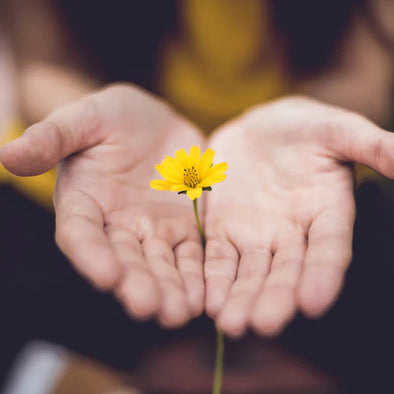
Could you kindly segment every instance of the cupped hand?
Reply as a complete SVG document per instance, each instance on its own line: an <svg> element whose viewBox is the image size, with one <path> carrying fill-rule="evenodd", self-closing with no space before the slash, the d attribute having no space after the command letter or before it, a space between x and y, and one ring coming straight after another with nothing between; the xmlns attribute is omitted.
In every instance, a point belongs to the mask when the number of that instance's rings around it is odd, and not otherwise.
<svg viewBox="0 0 394 394"><path fill-rule="evenodd" d="M112 290L132 315L139 318L157 317L164 326L178 326L202 312L204 298L203 251L189 198L167 192L158 192L149 188L150 181L157 177L155 166L167 155L173 155L177 149L202 144L203 140L199 131L154 97L130 85L121 85L111 87L56 110L45 120L30 127L22 137L4 146L1 151L0 158L5 167L13 173L24 176L35 175L45 172L60 162L54 202L56 213L56 239L61 249L81 273L100 288Z"/></svg>
<svg viewBox="0 0 394 394"><path fill-rule="evenodd" d="M226 333L234 336L241 335L249 325L262 334L271 335L279 333L299 309L308 316L316 317L324 313L334 302L342 286L346 269L351 259L353 226L355 217L355 206L353 194L353 174L350 162L358 162L371 167L388 177L394 178L394 135L383 130L359 115L303 98L291 97L255 108L219 129L212 137L210 145L216 152L216 159L229 163L228 179L207 195L205 221L207 239L205 268L207 313L216 318L220 328Z"/></svg>

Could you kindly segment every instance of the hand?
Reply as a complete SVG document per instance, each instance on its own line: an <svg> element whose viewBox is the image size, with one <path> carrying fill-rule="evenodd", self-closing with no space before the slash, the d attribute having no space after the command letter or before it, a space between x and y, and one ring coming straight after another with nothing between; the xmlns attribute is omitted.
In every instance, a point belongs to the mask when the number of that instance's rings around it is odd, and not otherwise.
<svg viewBox="0 0 394 394"><path fill-rule="evenodd" d="M56 238L59 246L80 272L100 288L112 290L132 315L141 318L156 316L164 326L178 326L202 312L204 298L203 251L189 198L171 193L158 192L149 188L150 181L157 177L155 166L167 155L173 155L178 148L202 144L201 133L158 100L136 88L127 85L111 87L56 110L45 120L29 128L22 137L4 146L0 154L0 158L5 167L14 174L25 176L40 174L52 168L61 161L54 200L56 215Z"/></svg>
<svg viewBox="0 0 394 394"><path fill-rule="evenodd" d="M206 285L206 308L209 315L215 316L219 325L224 332L231 335L241 335L249 324L259 333L269 335L278 334L299 308L309 317L316 317L324 313L333 303L341 288L352 253L352 235L355 216L355 206L353 194L353 174L350 162L358 162L371 167L390 178L394 178L394 135L379 128L359 115L303 98L287 98L254 109L218 130L211 139L210 145L216 152L216 160L229 162L228 180L216 186L214 191L208 194L206 204L206 233L207 237L205 271Z"/></svg>

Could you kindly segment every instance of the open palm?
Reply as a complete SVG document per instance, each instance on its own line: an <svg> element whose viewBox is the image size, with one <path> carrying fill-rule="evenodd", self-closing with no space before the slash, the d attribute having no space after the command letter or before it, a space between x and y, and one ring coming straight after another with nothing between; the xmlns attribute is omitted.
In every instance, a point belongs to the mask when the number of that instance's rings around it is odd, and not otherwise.
<svg viewBox="0 0 394 394"><path fill-rule="evenodd" d="M207 299L206 308L209 314L216 317L221 328L228 334L241 335L249 324L261 334L277 334L299 309L310 316L319 316L332 304L341 287L346 269L350 261L355 208L353 194L353 172L347 161L357 161L370 166L387 176L394 177L394 137L358 115L302 98L287 98L254 109L219 129L211 139L210 146L217 151L217 159L229 161L228 180L219 186L206 199L206 231L207 237L205 271Z"/></svg>
<svg viewBox="0 0 394 394"><path fill-rule="evenodd" d="M19 175L31 175L46 171L64 159L59 167L59 173L54 200L56 214L57 242L79 271L100 288L111 289L133 316L143 318L157 316L164 326L178 326L202 311L204 295L203 268L203 251L189 199L168 193L159 193L149 188L150 181L156 177L155 165L167 155L172 155L178 148L202 144L202 137L197 130L160 101L134 87L112 87L61 108L26 132L22 138L6 146L2 151L1 158L6 167Z"/></svg>
<svg viewBox="0 0 394 394"><path fill-rule="evenodd" d="M220 128L209 141L216 154L216 160L229 162L228 179L206 194L206 205L203 209L207 241L205 255L205 304L207 312L216 318L221 328L228 334L240 336L249 325L264 334L277 334L299 309L311 316L318 316L332 304L341 287L346 268L351 258L352 229L354 220L353 175L349 162L359 162L374 168L386 176L394 178L394 136L358 115L303 98L286 98L270 104L259 106ZM60 108L43 121L29 128L22 137L4 146L0 152L0 160L14 174L27 176L45 172L60 162L58 181L54 198L57 226L57 242L79 271L100 288L112 290L133 316L143 318L156 316L164 326L178 326L202 312L204 301L203 249L192 211L190 200L184 196L151 190L148 183L157 176L154 167L167 155L173 155L177 149L203 144L201 133L156 98L132 86L124 85L112 87Z"/></svg>

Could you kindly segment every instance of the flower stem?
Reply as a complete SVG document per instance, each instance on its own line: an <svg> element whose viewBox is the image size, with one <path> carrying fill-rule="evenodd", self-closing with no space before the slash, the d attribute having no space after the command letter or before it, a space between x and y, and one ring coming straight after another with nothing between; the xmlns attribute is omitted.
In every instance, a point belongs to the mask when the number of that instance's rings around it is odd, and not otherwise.
<svg viewBox="0 0 394 394"><path fill-rule="evenodd" d="M224 356L224 338L222 333L218 327L216 325L217 340L217 344L216 357L213 388L212 394L220 394L221 392L223 372Z"/></svg>
<svg viewBox="0 0 394 394"><path fill-rule="evenodd" d="M205 234L200 221L199 216L197 203L197 199L194 199L193 202L194 212L197 224L198 229L204 245L206 240Z"/></svg>
<svg viewBox="0 0 394 394"><path fill-rule="evenodd" d="M217 342L216 357L215 366L213 387L212 394L220 394L221 392L223 372L224 358L224 339L223 335L218 327L216 325ZM194 211L198 229L204 246L206 241L205 233L202 227L200 222L197 203L197 199L194 199L193 202Z"/></svg>

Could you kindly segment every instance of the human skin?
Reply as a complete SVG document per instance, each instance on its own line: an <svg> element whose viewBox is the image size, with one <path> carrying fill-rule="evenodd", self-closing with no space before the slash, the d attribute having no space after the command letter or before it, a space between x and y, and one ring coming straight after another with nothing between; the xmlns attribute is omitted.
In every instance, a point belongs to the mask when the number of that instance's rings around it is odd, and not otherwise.
<svg viewBox="0 0 394 394"><path fill-rule="evenodd" d="M394 135L381 129L361 115L302 97L289 97L267 104L257 106L220 128L212 137L209 144L217 153L218 160L227 160L229 165L227 181L217 186L207 199L205 222L207 237L205 264L206 294L206 309L208 314L216 318L220 327L225 333L235 336L243 334L248 325L263 335L277 335L300 309L308 317L318 317L325 313L335 301L343 284L345 272L351 260L353 227L355 216L353 173L351 163L357 162L370 167L390 178L394 178Z"/></svg>
<svg viewBox="0 0 394 394"><path fill-rule="evenodd" d="M28 124L40 121L60 105L83 96L102 86L106 82L100 74L98 65L94 65L73 33L56 1L48 0L9 0L4 2L2 9L4 31L11 44L14 53L19 112ZM316 74L304 76L295 76L292 69L287 67L287 53L281 53L286 44L277 33L271 32L275 39L275 48L281 48L278 54L274 49L273 56L278 56L285 69L285 76L288 93L305 95L361 113L379 124L384 124L390 114L390 101L393 79L393 62L392 51L379 40L371 29L369 24L359 10L355 10L349 19L346 29L335 51L335 58ZM374 7L374 15L383 29L390 38L394 7L384 0L375 0L370 2Z"/></svg>
<svg viewBox="0 0 394 394"><path fill-rule="evenodd" d="M226 334L238 336L250 325L260 334L276 335L300 308L307 316L319 316L331 306L341 288L345 272L351 258L352 227L354 220L353 175L349 162L361 162L389 177L394 178L394 136L359 115L305 98L291 97L256 107L217 130L207 144L217 152L215 161L228 161L228 179L204 195L202 210L207 238L204 266L203 251L189 199L170 192L159 192L149 189L149 181L157 177L154 167L167 155L173 155L177 149L206 144L200 132L158 99L131 85L120 85L110 87L60 108L43 121L29 128L22 137L4 146L0 152L0 160L10 172L24 176L41 174L60 163L54 203L56 212L56 237L58 244L79 271L99 288L113 291L132 316L143 319L155 317L166 327L177 327L201 313L204 306Z"/></svg>
<svg viewBox="0 0 394 394"><path fill-rule="evenodd" d="M110 87L60 108L44 120L29 128L22 137L4 146L0 154L2 162L10 172L23 176L40 174L60 163L54 201L56 216L56 237L57 243L79 272L100 289L113 291L132 317L143 319L156 317L164 327L181 326L192 317L200 314L203 308L204 293L203 270L203 250L195 223L190 200L170 193L159 193L149 188L150 181L157 176L155 166L167 155L172 155L178 148L204 144L199 131L160 100L135 87L124 84Z"/></svg>

